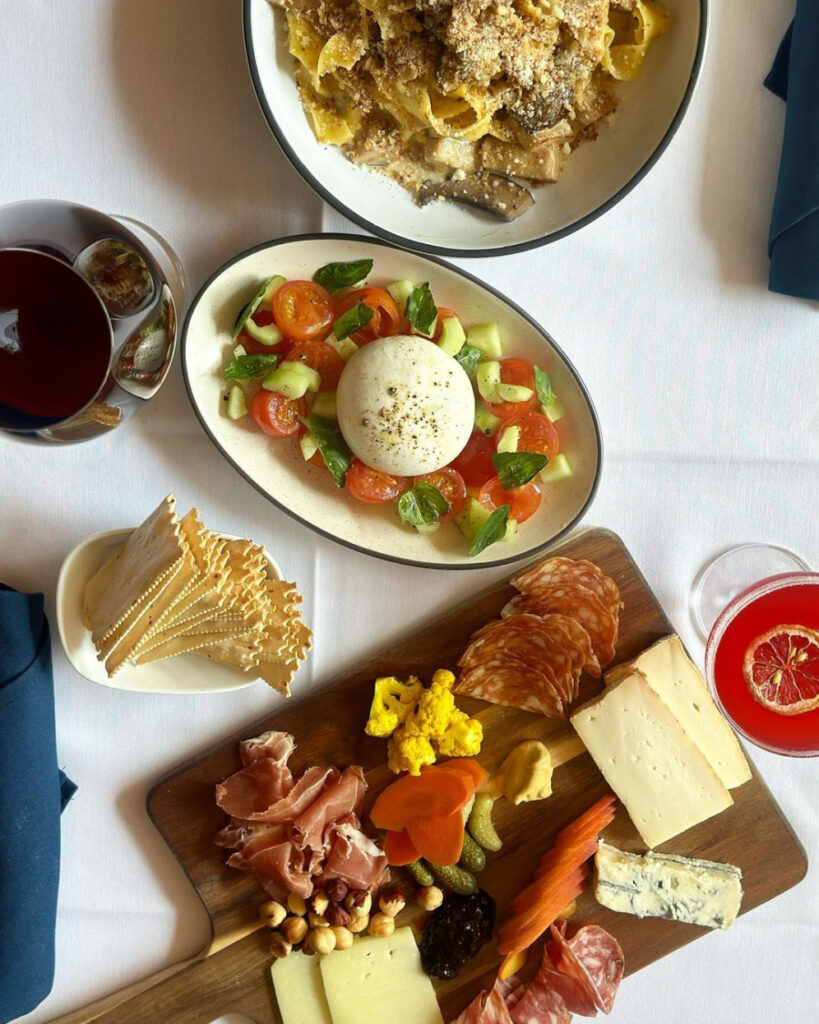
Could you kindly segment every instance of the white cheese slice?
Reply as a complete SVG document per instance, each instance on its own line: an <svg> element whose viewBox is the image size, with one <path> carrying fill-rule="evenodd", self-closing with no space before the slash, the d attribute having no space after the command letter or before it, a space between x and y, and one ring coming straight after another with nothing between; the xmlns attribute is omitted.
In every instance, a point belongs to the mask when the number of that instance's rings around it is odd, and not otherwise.
<svg viewBox="0 0 819 1024"><path fill-rule="evenodd" d="M595 857L595 897L600 904L615 911L643 917L661 917L706 927L727 929L736 919L742 901L741 870L733 865L671 855L647 853L642 856L621 851L602 842Z"/></svg>
<svg viewBox="0 0 819 1024"><path fill-rule="evenodd" d="M644 675L651 687L668 706L690 737L705 756L726 788L732 789L751 779L751 770L733 731L714 703L704 679L686 653L678 636L672 635L660 640L627 665L618 666L606 673L605 680L609 686L633 670L638 670Z"/></svg>
<svg viewBox="0 0 819 1024"><path fill-rule="evenodd" d="M293 951L286 957L276 960L271 969L271 973L282 1024L333 1024L324 990L320 968L320 956L308 956L299 951Z"/></svg>
<svg viewBox="0 0 819 1024"><path fill-rule="evenodd" d="M733 799L708 762L667 706L649 685L643 675L635 672L609 687L571 715L571 722L606 780L625 806L635 826L648 846L655 847L720 812L733 803Z"/></svg>
<svg viewBox="0 0 819 1024"><path fill-rule="evenodd" d="M444 1024L430 979L423 971L419 953L411 928L397 929L391 937L368 937L357 939L349 949L335 952L320 960L320 967L333 1024Z"/></svg>

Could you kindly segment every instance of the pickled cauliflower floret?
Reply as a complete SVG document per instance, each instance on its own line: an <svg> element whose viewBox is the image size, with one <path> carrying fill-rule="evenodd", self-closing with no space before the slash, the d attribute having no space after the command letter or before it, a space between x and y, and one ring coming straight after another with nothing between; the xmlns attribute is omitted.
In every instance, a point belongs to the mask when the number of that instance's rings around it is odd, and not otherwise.
<svg viewBox="0 0 819 1024"><path fill-rule="evenodd" d="M426 765L433 765L436 760L436 753L427 737L419 733L406 733L402 726L388 741L388 766L390 770L397 774L405 771L412 775L420 775L421 768Z"/></svg>
<svg viewBox="0 0 819 1024"><path fill-rule="evenodd" d="M423 686L417 678L411 676L407 682L402 682L394 677L382 677L375 680L373 699L365 731L370 736L384 738L391 736L413 710L423 690Z"/></svg>
<svg viewBox="0 0 819 1024"><path fill-rule="evenodd" d="M454 675L444 670L437 670L429 688L422 690L415 709L405 720L403 728L408 731L422 734L433 740L440 740L445 733L456 710L454 695L451 688L454 682Z"/></svg>
<svg viewBox="0 0 819 1024"><path fill-rule="evenodd" d="M455 757L465 757L477 755L481 747L483 736L482 725L478 720L469 718L466 713L456 708L451 716L445 731L438 741L438 752L444 756Z"/></svg>

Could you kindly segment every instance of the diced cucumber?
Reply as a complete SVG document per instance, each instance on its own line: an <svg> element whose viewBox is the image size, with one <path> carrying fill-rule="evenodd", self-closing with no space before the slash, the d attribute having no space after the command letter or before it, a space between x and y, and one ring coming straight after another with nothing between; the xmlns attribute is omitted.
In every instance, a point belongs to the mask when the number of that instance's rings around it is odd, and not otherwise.
<svg viewBox="0 0 819 1024"><path fill-rule="evenodd" d="M346 363L358 350L358 345L349 337L338 339L331 333L326 340L326 343L330 345L342 358Z"/></svg>
<svg viewBox="0 0 819 1024"><path fill-rule="evenodd" d="M327 419L338 420L336 397L336 391L317 392L314 398L310 410L310 416L318 416Z"/></svg>
<svg viewBox="0 0 819 1024"><path fill-rule="evenodd" d="M312 434L308 430L299 438L299 444L305 461L309 461L318 450L318 446Z"/></svg>
<svg viewBox="0 0 819 1024"><path fill-rule="evenodd" d="M540 472L539 478L542 483L551 484L556 483L573 476L573 470L568 460L564 454L560 453L552 459L548 465Z"/></svg>
<svg viewBox="0 0 819 1024"><path fill-rule="evenodd" d="M282 341L283 337L282 333L274 323L262 326L257 325L251 316L245 321L244 328L253 339L266 346L272 346L277 344Z"/></svg>
<svg viewBox="0 0 819 1024"><path fill-rule="evenodd" d="M454 357L462 348L466 339L466 334L459 320L455 317L447 317L442 322L442 331L441 336L438 342L438 347L448 354Z"/></svg>
<svg viewBox="0 0 819 1024"><path fill-rule="evenodd" d="M497 394L497 389L500 384L501 376L501 370L499 362L495 361L487 361L478 365L475 376L479 394L490 403L498 401Z"/></svg>
<svg viewBox="0 0 819 1024"><path fill-rule="evenodd" d="M499 427L502 421L486 409L482 403L476 403L475 422L475 427L487 436L492 436Z"/></svg>
<svg viewBox="0 0 819 1024"><path fill-rule="evenodd" d="M234 347L233 354L234 359L238 359L247 354L246 350L243 345L239 344Z"/></svg>
<svg viewBox="0 0 819 1024"><path fill-rule="evenodd" d="M510 517L507 521L506 529L504 537L501 539L505 542L513 541L516 538L518 530L518 522Z"/></svg>
<svg viewBox="0 0 819 1024"><path fill-rule="evenodd" d="M290 399L302 398L308 390L317 392L321 384L321 380L317 371L300 362L284 362L264 378L262 385L264 389L277 392Z"/></svg>
<svg viewBox="0 0 819 1024"><path fill-rule="evenodd" d="M419 533L427 535L436 532L440 526L440 522L436 521L428 524L420 524L415 527Z"/></svg>
<svg viewBox="0 0 819 1024"><path fill-rule="evenodd" d="M524 386L502 383L501 381L496 388L496 396L494 400L497 402L506 402L515 403L528 401L534 394L533 390Z"/></svg>
<svg viewBox="0 0 819 1024"><path fill-rule="evenodd" d="M513 453L518 451L521 431L520 427L516 426L509 426L503 430L499 437L497 448L497 453Z"/></svg>
<svg viewBox="0 0 819 1024"><path fill-rule="evenodd" d="M542 405L542 411L552 423L556 422L562 418L565 411L559 399L555 398L555 400L547 405Z"/></svg>
<svg viewBox="0 0 819 1024"><path fill-rule="evenodd" d="M466 340L468 344L478 348L490 358L497 359L502 356L502 347L499 330L497 323L492 322L472 326L467 332Z"/></svg>
<svg viewBox="0 0 819 1024"><path fill-rule="evenodd" d="M272 304L273 295L287 280L283 275L275 275L270 278L267 284L262 301L268 305Z"/></svg>
<svg viewBox="0 0 819 1024"><path fill-rule="evenodd" d="M480 529L491 515L490 511L474 498L470 498L461 513L455 517L454 521L466 539L471 544Z"/></svg>
<svg viewBox="0 0 819 1024"><path fill-rule="evenodd" d="M227 408L227 414L230 419L238 420L248 413L245 396L241 388L236 385L231 387L228 397Z"/></svg>
<svg viewBox="0 0 819 1024"><path fill-rule="evenodd" d="M402 280L391 283L387 286L387 290L394 300L399 309L399 312L404 313L407 301L410 295L415 289L416 285L412 282L407 280Z"/></svg>
<svg viewBox="0 0 819 1024"><path fill-rule="evenodd" d="M250 317L256 310L264 299L272 279L268 278L263 281L250 301L244 306L241 309L237 315L232 330L232 337L236 339Z"/></svg>

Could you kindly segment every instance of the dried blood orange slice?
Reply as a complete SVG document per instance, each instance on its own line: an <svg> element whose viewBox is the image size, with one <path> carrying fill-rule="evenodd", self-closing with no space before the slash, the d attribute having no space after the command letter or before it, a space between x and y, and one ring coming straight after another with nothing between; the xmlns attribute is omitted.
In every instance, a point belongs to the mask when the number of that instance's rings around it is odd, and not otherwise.
<svg viewBox="0 0 819 1024"><path fill-rule="evenodd" d="M787 715L801 714L819 706L819 632L802 626L785 624L777 626L756 638L748 647L743 664L743 672L749 691L757 702L777 713Z"/></svg>

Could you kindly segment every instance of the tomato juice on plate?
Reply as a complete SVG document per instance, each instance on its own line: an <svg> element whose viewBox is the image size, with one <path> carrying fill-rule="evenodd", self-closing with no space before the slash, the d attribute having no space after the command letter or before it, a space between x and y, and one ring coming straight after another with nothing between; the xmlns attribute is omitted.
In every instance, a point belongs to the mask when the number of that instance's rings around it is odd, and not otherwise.
<svg viewBox="0 0 819 1024"><path fill-rule="evenodd" d="M742 735L770 751L798 756L819 754L819 573L806 572L785 574L764 580L745 591L730 603L714 625L706 649L706 670L709 683L721 708Z"/></svg>

